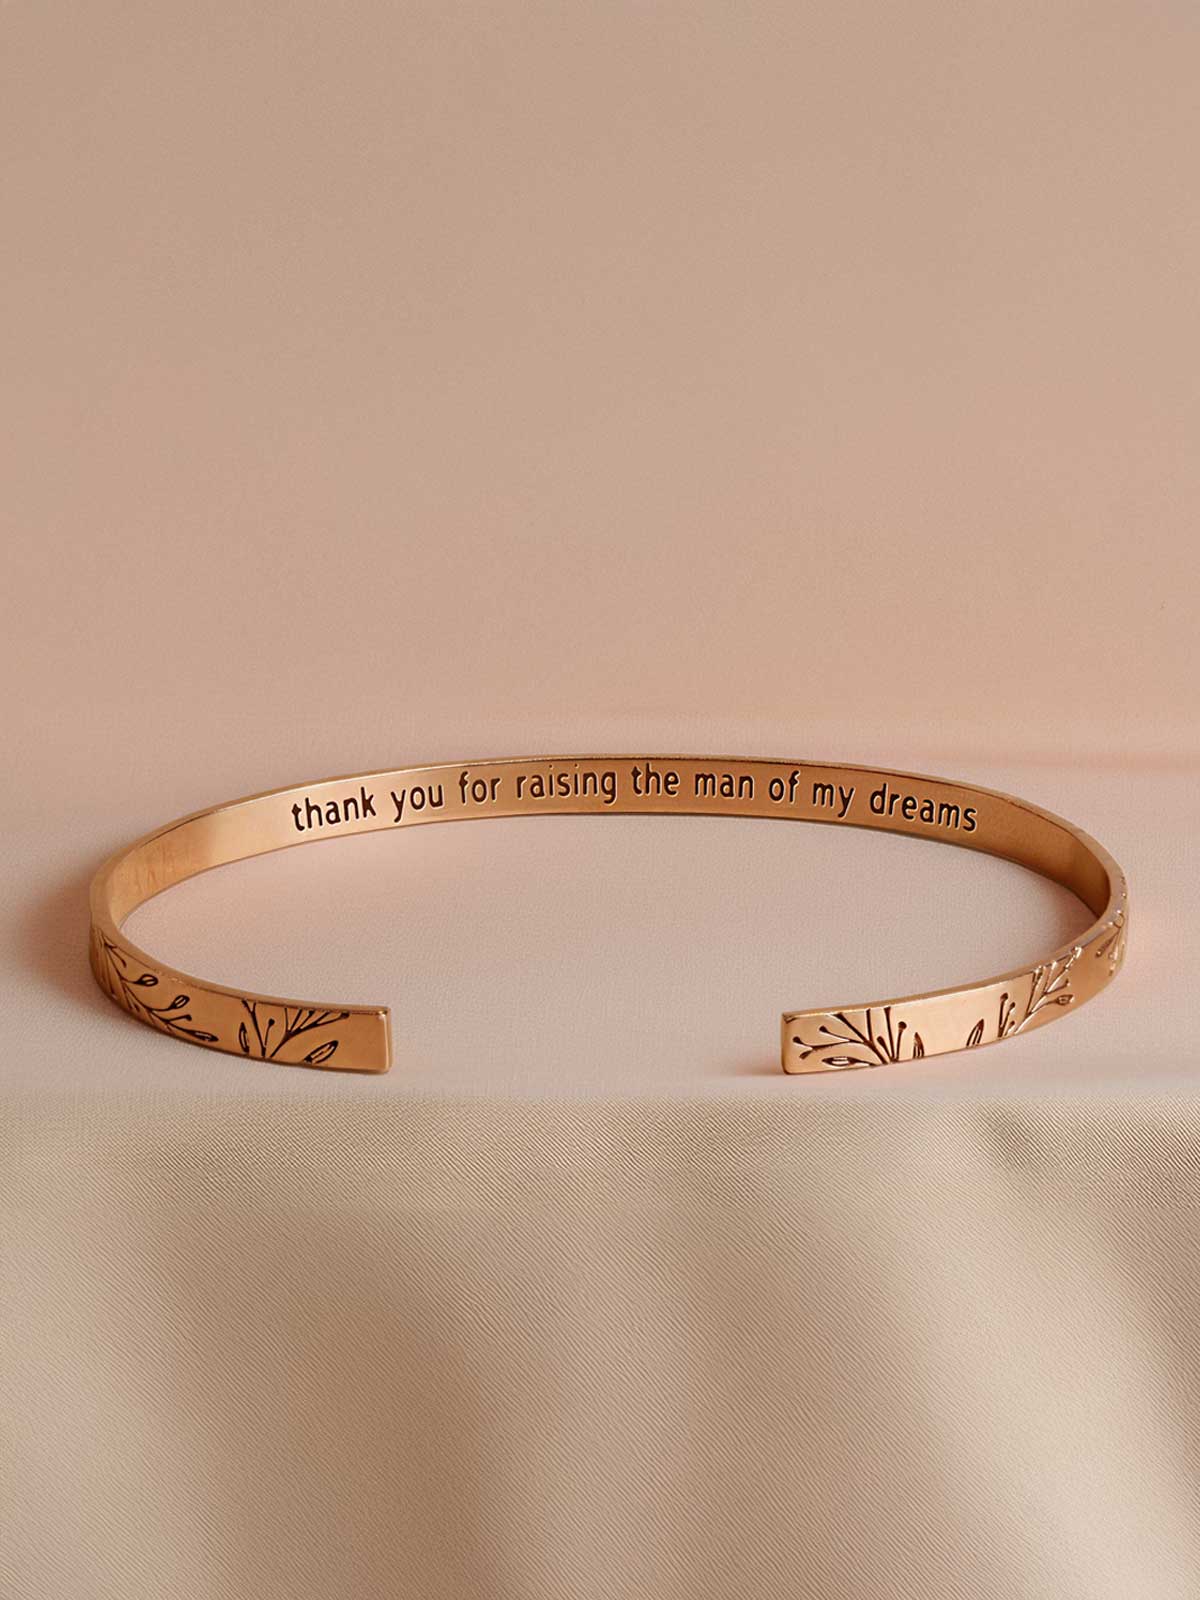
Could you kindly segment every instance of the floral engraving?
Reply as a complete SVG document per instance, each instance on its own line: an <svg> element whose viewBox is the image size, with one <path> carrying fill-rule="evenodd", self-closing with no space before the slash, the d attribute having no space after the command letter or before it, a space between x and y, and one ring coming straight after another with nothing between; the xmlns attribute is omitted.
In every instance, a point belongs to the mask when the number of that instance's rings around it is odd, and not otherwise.
<svg viewBox="0 0 1200 1600"><path fill-rule="evenodd" d="M1082 954L1082 946L1075 945L1068 956L1035 966L1031 975L1031 984L1024 1009L1021 1013L1007 992L1001 995L999 1009L997 1039L1003 1039L1019 1032L1031 1023L1037 1015L1050 1006L1066 1006L1072 1004L1076 997L1070 986L1071 970Z"/></svg>
<svg viewBox="0 0 1200 1600"><path fill-rule="evenodd" d="M1126 938L1126 917L1123 909L1119 909L1096 943L1094 954L1097 959L1108 959L1110 977L1114 973L1124 957Z"/></svg>
<svg viewBox="0 0 1200 1600"><path fill-rule="evenodd" d="M876 1025L876 1008L866 1008L864 1025L858 1026L844 1010L830 1015L817 1026L817 1038L792 1035L792 1042L799 1046L802 1061L819 1055L821 1066L834 1069L877 1066L925 1056L923 1037L903 1019L893 1020L893 1006L882 1006L883 1024ZM1036 966L1029 975L1029 989L1022 1008L1006 990L1000 997L994 1041L1007 1038L1023 1030L1049 1007L1071 1005L1077 998L1071 986L1071 971L1084 951L1078 944L1066 955ZM987 1018L979 1016L959 1048L973 1049L984 1042ZM907 1056L904 1047L906 1033L909 1041Z"/></svg>
<svg viewBox="0 0 1200 1600"><path fill-rule="evenodd" d="M157 1006L144 992L159 987L160 977L146 968L135 975L125 952L98 929L94 929L95 968L108 995L137 1019L145 1021L165 1032L203 1044L218 1043L217 1034L188 1025L194 1020L190 1011L191 999L187 994L178 993L167 1003Z"/></svg>
<svg viewBox="0 0 1200 1600"><path fill-rule="evenodd" d="M1069 955L1035 967L1030 976L1030 988L1023 1011L1019 1009L1007 990L1000 997L995 1040L1001 1040L1019 1032L1048 1006L1065 1006L1074 1003L1076 997L1070 986L1071 970L1082 955L1082 946L1073 946ZM982 1043L985 1029L985 1019L980 1017L970 1031L963 1048L972 1048Z"/></svg>
<svg viewBox="0 0 1200 1600"><path fill-rule="evenodd" d="M240 1024L237 1037L242 1054L268 1060L276 1059L281 1048L300 1035L329 1026L348 1017L348 1012L298 1006L267 1007L266 1003L242 999L242 1006L248 1016L250 1027L244 1019ZM329 1061L338 1049L339 1040L334 1038L324 1041L302 1058L305 1065L320 1066ZM282 1019L268 1014L271 1009L282 1012ZM278 1023L279 1031L272 1040L272 1034Z"/></svg>
<svg viewBox="0 0 1200 1600"><path fill-rule="evenodd" d="M864 1029L856 1026L844 1011L832 1014L829 1020L840 1024L841 1032L821 1022L817 1032L827 1037L813 1041L794 1034L792 1042L803 1047L800 1053L802 1061L816 1054L821 1055L821 1066L833 1069L880 1065L900 1061L908 1023L904 1019L893 1025L892 1006L888 1005L883 1010L885 1032L877 1030L873 1017L873 1008L866 1008ZM914 1030L910 1034L910 1059L920 1059L926 1054L920 1033ZM826 1051L840 1052L832 1054L821 1054Z"/></svg>

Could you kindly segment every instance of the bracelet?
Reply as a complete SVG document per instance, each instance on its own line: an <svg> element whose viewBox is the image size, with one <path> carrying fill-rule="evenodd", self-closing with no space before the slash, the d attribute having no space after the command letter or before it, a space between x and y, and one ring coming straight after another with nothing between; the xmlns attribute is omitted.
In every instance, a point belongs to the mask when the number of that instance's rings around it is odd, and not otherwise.
<svg viewBox="0 0 1200 1600"><path fill-rule="evenodd" d="M530 814L674 813L781 818L904 833L998 854L1071 889L1095 919L1075 940L1038 963L971 984L867 1004L787 1011L782 1014L781 1065L788 1074L872 1067L982 1046L1049 1022L1088 1000L1109 982L1123 962L1129 924L1126 877L1109 854L1087 834L1049 811L997 791L933 777L860 766L694 756L568 756L498 759L360 774L264 792L189 814L140 838L105 860L91 883L89 959L95 979L107 995L137 1020L177 1039L250 1058L321 1068L384 1073L392 1063L389 1008L291 1000L225 987L167 967L126 939L120 927L135 908L172 885L211 868L286 847L343 835L454 820Z"/></svg>

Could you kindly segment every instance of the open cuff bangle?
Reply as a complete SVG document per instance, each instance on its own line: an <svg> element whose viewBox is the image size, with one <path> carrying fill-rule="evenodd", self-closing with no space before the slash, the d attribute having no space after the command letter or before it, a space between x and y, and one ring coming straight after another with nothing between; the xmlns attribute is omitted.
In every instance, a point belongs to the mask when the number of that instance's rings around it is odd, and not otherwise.
<svg viewBox="0 0 1200 1600"><path fill-rule="evenodd" d="M1094 919L1076 938L1039 961L975 983L866 1004L785 1011L781 1020L781 1066L789 1074L888 1065L990 1044L1063 1016L1104 988L1122 964L1128 931L1128 893L1124 873L1093 838L1055 814L998 791L940 778L861 766L728 757L623 755L510 758L370 772L260 793L181 817L119 850L101 865L90 887L90 963L100 988L135 1019L177 1039L251 1058L321 1068L383 1073L392 1064L388 1007L287 999L226 987L168 967L126 939L120 927L135 908L172 885L214 867L286 847L339 836L443 821L532 814L693 814L774 818L880 829L948 842L1010 859L1072 890Z"/></svg>

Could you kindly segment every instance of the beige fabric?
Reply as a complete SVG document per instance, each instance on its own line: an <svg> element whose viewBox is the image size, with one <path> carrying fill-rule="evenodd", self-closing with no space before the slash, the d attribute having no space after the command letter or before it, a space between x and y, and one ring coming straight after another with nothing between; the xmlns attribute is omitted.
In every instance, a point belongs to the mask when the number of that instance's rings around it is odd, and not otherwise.
<svg viewBox="0 0 1200 1600"><path fill-rule="evenodd" d="M0 10L5 221L3 772L0 1595L26 1600L1189 1600L1200 1591L1196 818L1200 763L1195 685L1197 18L1188 7L754 5L168 6L11 5ZM398 1066L382 1080L280 1070L185 1048L135 1026L97 992L85 965L85 884L108 849L177 813L259 788L404 761L637 749L871 760L1010 788L1093 831L1129 871L1134 935L1119 983L1075 1017L993 1050L819 1081L777 1073L779 1011L958 982L1037 955L1086 919L1069 897L1007 864L902 838L708 818L530 818L343 841L206 874L135 913L134 936L178 966L261 989L393 1004Z"/></svg>

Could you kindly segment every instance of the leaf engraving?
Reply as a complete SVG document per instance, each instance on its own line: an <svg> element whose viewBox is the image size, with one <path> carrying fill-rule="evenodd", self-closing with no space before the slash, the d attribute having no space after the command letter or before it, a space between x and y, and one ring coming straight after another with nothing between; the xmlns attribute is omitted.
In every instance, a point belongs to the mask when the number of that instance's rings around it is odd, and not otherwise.
<svg viewBox="0 0 1200 1600"><path fill-rule="evenodd" d="M800 1056L803 1061L817 1054L823 1066L837 1068L856 1066L876 1066L906 1059L920 1059L926 1053L920 1033L912 1032L909 1057L903 1056L903 1041L909 1026L906 1020L893 1021L893 1006L882 1007L883 1024L877 1027L875 1021L875 1008L867 1008L861 1028L844 1010L830 1015L818 1026L816 1039L807 1039L801 1034L794 1035L791 1041L801 1047ZM840 1047L849 1047L849 1053L824 1054Z"/></svg>
<svg viewBox="0 0 1200 1600"><path fill-rule="evenodd" d="M347 1019L349 1012L311 1007L271 1006L266 1002L243 999L242 1006L247 1016L239 1026L239 1041L245 1054L264 1060L279 1060L281 1051L296 1038ZM304 1065L321 1066L331 1058L337 1049L339 1041L335 1038L320 1043L302 1058ZM283 1015L269 1015L272 1010Z"/></svg>
<svg viewBox="0 0 1200 1600"><path fill-rule="evenodd" d="M158 987L160 980L158 974L145 969L135 977L130 975L128 954L96 928L93 943L97 971L106 993L136 1019L150 1024L174 1036L186 1038L196 1043L213 1044L220 1042L217 1033L188 1025L194 1021L189 1009L191 996L178 992L169 1003L156 1005L136 991Z"/></svg>
<svg viewBox="0 0 1200 1600"><path fill-rule="evenodd" d="M319 1046L303 1058L305 1063L314 1066L322 1065L332 1057L337 1050L339 1041L336 1039L332 1039Z"/></svg>
<svg viewBox="0 0 1200 1600"><path fill-rule="evenodd" d="M1023 1011L1019 1011L1016 1004L1006 990L1001 996L998 1017L997 1039L1007 1038L1021 1031L1050 1006L1067 1006L1074 1003L1076 997L1071 987L1071 971L1082 954L1082 946L1074 945L1068 955L1037 965L1030 975L1030 987Z"/></svg>

